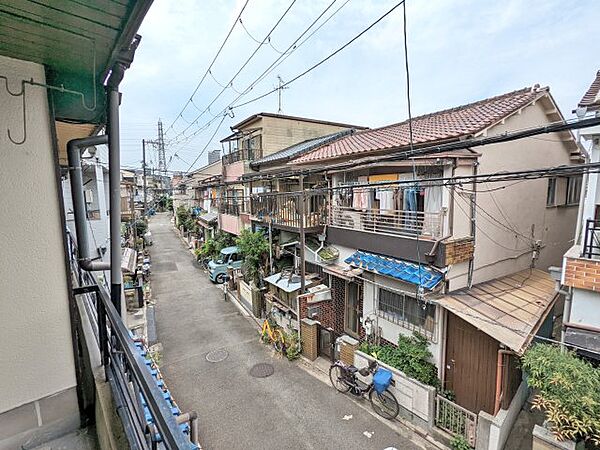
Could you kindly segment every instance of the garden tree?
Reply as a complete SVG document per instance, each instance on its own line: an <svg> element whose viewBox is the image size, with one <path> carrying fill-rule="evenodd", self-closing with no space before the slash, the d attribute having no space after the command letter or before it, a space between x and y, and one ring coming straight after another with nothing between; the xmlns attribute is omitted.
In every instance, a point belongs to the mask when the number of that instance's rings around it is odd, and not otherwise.
<svg viewBox="0 0 600 450"><path fill-rule="evenodd" d="M243 267L248 278L248 281L252 281L257 286L260 282L260 268L269 250L269 245L267 240L261 232L253 232L248 229L244 229L236 240L236 244L244 258Z"/></svg>
<svg viewBox="0 0 600 450"><path fill-rule="evenodd" d="M137 219L135 222L136 231L136 235L139 237L143 236L147 231L148 227L147 223L145 219Z"/></svg>
<svg viewBox="0 0 600 450"><path fill-rule="evenodd" d="M528 375L527 382L530 387L538 391L533 403L533 407L544 411L549 424L549 428L556 438L561 441L566 439L587 441L596 446L600 446L600 369L596 369L589 363L579 358L574 352L564 351L557 346L545 344L536 344L522 357L522 367Z"/></svg>
<svg viewBox="0 0 600 450"><path fill-rule="evenodd" d="M219 232L214 238L210 238L204 242L200 248L197 252L197 257L205 257L215 259L223 248L233 245L234 240L231 234L224 232Z"/></svg>
<svg viewBox="0 0 600 450"><path fill-rule="evenodd" d="M197 225L195 220L192 216L189 210L185 206L181 205L176 210L177 221L180 226L183 226L185 231L197 232Z"/></svg>

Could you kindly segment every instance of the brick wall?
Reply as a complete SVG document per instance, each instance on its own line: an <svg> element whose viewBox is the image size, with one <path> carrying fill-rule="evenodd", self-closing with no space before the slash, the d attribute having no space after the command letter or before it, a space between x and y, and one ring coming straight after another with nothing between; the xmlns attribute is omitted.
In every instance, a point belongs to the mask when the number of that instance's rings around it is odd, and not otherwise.
<svg viewBox="0 0 600 450"><path fill-rule="evenodd" d="M448 265L455 264L473 259L474 247L473 238L468 237L451 240L444 241L445 257L445 264Z"/></svg>
<svg viewBox="0 0 600 450"><path fill-rule="evenodd" d="M334 328L334 313L333 300L324 301L309 304L308 301L311 298L306 296L302 296L298 298L299 304L300 319L309 318L320 322L323 327L328 328ZM318 314L314 317L308 317L308 312L309 306L317 308Z"/></svg>
<svg viewBox="0 0 600 450"><path fill-rule="evenodd" d="M301 332L302 350L303 355L310 360L313 361L318 357L318 322L308 319L303 319L300 324L301 328Z"/></svg>
<svg viewBox="0 0 600 450"><path fill-rule="evenodd" d="M596 291L600 291L600 261L582 258L567 258L565 266L565 285L572 287Z"/></svg>

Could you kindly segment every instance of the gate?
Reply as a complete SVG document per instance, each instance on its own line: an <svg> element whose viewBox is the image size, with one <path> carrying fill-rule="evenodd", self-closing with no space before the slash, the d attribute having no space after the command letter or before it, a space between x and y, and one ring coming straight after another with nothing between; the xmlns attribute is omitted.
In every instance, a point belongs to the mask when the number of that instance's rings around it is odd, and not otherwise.
<svg viewBox="0 0 600 450"><path fill-rule="evenodd" d="M336 346L336 340L339 335L331 328L326 328L320 325L318 327L318 355L326 358L333 362L338 359L339 355Z"/></svg>
<svg viewBox="0 0 600 450"><path fill-rule="evenodd" d="M439 395L436 395L436 417L435 422L436 426L446 431L454 436L459 435L464 437L471 447L475 447L476 442L477 420L477 415L470 411Z"/></svg>

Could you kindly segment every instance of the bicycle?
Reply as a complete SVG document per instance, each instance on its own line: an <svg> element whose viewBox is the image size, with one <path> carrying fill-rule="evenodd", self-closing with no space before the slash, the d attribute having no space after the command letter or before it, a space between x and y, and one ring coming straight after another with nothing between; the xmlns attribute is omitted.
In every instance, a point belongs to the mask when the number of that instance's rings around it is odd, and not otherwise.
<svg viewBox="0 0 600 450"><path fill-rule="evenodd" d="M376 361L371 361L367 367L359 369L352 365L347 365L338 360L330 366L329 377L334 388L341 393L345 393L349 392L358 397L362 397L368 395L373 410L379 415L390 420L394 419L399 413L399 403L391 391L387 388L381 393L376 390L372 381L368 385L357 378L357 373L363 376L373 375L380 368ZM393 378L390 385L395 385Z"/></svg>
<svg viewBox="0 0 600 450"><path fill-rule="evenodd" d="M271 326L270 322L271 318L267 318L263 323L261 334L261 338L263 342L267 344L272 343L276 351L285 354L286 349L286 345L284 336L281 330L275 325Z"/></svg>

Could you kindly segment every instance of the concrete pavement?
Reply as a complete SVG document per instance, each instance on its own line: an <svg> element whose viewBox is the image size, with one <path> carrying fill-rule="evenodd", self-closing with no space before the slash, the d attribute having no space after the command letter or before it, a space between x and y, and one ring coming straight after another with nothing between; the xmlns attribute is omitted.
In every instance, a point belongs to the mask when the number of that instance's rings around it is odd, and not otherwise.
<svg viewBox="0 0 600 450"><path fill-rule="evenodd" d="M191 254L175 233L168 214L158 214L149 221L154 243L152 249L152 285L158 341L163 345L161 371L182 411L197 410L199 417L200 442L204 449L385 449L389 447L403 449L436 448L410 430L401 428L399 433L353 401L292 363L276 355L266 346L260 343L256 329L231 302L224 301L223 294L196 265ZM274 374L266 378L254 378L248 372L256 363L268 363L274 365ZM225 360L214 363L206 361L206 353L220 348L229 354ZM344 416L351 416L351 420L343 420Z"/></svg>

